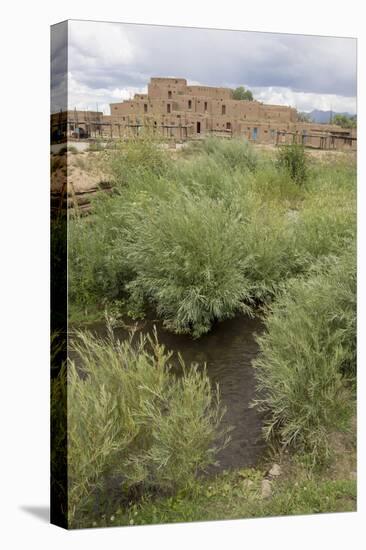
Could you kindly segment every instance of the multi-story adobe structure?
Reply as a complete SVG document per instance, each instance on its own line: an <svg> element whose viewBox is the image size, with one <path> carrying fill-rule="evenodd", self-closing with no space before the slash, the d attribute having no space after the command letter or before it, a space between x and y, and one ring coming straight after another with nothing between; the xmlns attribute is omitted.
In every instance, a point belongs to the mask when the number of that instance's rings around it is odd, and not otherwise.
<svg viewBox="0 0 366 550"><path fill-rule="evenodd" d="M70 137L83 137L100 135L112 138L122 138L137 134L145 127L149 127L152 131L177 140L199 138L206 135L218 135L228 137L242 137L254 142L273 144L297 142L310 146L322 148L356 148L355 132L335 125L300 122L296 109L285 106L263 104L257 101L235 100L233 90L228 88L188 85L185 78L150 78L147 94L135 94L133 99L110 104L111 115L105 115L75 111L68 111L66 134ZM57 126L55 114L53 128Z"/></svg>

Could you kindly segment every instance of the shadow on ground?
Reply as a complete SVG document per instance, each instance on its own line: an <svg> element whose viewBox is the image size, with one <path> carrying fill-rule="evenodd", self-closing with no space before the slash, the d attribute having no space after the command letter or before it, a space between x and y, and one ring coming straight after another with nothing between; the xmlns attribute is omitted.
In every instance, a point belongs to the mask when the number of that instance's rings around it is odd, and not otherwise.
<svg viewBox="0 0 366 550"><path fill-rule="evenodd" d="M49 506L19 506L22 511L34 516L44 522L49 523L50 519L50 510Z"/></svg>

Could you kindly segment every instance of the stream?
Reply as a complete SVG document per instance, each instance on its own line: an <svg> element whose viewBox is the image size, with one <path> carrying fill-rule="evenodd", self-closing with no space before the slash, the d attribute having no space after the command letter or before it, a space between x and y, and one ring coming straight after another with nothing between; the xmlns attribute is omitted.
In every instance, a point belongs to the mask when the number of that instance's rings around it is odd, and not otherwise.
<svg viewBox="0 0 366 550"><path fill-rule="evenodd" d="M227 446L218 453L218 466L212 468L213 473L234 468L243 468L254 466L259 460L264 451L265 445L262 436L262 421L261 414L255 408L251 408L250 404L255 396L255 379L251 363L258 353L258 346L255 341L254 334L262 332L262 323L257 319L253 319L243 316L238 316L234 318L217 323L209 333L195 340L188 335L178 335L164 330L160 323L156 323L159 342L165 345L166 349L174 352L172 362L178 364L178 351L188 365L193 362L207 365L207 374L213 384L219 383L221 399L227 410L222 424L232 427L231 440ZM91 324L89 328L94 334L105 337L107 328L103 322ZM138 323L138 332L145 333L152 333L154 325L152 321L143 321ZM120 328L114 328L115 336L121 340L128 336L128 330Z"/></svg>

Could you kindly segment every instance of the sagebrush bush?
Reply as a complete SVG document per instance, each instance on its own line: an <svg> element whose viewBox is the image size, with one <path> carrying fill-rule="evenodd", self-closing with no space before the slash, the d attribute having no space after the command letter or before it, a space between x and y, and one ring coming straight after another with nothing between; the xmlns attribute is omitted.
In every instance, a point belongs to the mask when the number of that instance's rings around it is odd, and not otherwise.
<svg viewBox="0 0 366 550"><path fill-rule="evenodd" d="M229 170L255 170L257 166L258 160L257 156L253 148L247 140L241 139L243 140L235 139L228 140L212 137L204 139L201 143L201 147L202 151L216 159L224 167Z"/></svg>
<svg viewBox="0 0 366 550"><path fill-rule="evenodd" d="M245 224L240 214L235 216L220 203L206 198L199 199L185 194L175 201L170 203L154 201L153 212L137 210L134 221L122 236L120 243L121 254L126 260L134 273L133 281L129 283L128 288L131 293L143 294L149 303L153 303L166 325L177 332L191 332L195 336L199 336L209 330L213 321L232 316L239 311L246 311L250 314L250 300L251 294L250 283L246 276L246 266L250 260L246 255L242 243L245 238Z"/></svg>
<svg viewBox="0 0 366 550"><path fill-rule="evenodd" d="M315 462L323 460L329 452L329 437L332 431L340 426L349 413L353 403L350 381L355 375L356 352L356 275L354 255L352 251L339 258L333 257L314 268L309 276L292 280L270 308L265 319L265 333L258 337L260 355L254 362L260 397L255 403L267 416L265 431L267 437L277 436L284 446L290 446L312 453Z"/></svg>
<svg viewBox="0 0 366 550"><path fill-rule="evenodd" d="M292 144L290 145L280 146L277 153L277 166L281 169L283 169L288 172L292 180L296 183L300 185L304 184L308 177L308 160L303 145Z"/></svg>
<svg viewBox="0 0 366 550"><path fill-rule="evenodd" d="M112 177L114 182L119 185L125 185L130 184L136 180L143 177L147 174L158 176L165 174L169 168L171 163L169 158L166 153L162 148L162 140L160 140L149 132L145 132L137 137L116 143L114 149L105 152L105 163L107 171L111 172Z"/></svg>
<svg viewBox="0 0 366 550"><path fill-rule="evenodd" d="M77 332L70 347L77 358L68 362L68 441L69 519L71 525L77 526L79 517L95 502L96 491L103 492L107 479L114 475L119 481L121 502L127 496L131 488L142 487L145 491L155 487L164 490L176 489L189 485L198 473L214 462L218 446L225 444L225 434L221 431L220 422L224 411L220 404L218 387L212 388L206 373L195 365L188 368L181 360L181 372L173 374L170 364L171 354L153 337L142 337L137 342L95 339L89 332Z"/></svg>

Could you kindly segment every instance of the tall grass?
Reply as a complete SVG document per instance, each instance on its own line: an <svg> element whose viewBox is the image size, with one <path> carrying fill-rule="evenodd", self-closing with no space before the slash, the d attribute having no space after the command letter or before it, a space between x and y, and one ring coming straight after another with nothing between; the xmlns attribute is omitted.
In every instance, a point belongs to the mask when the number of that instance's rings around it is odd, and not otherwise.
<svg viewBox="0 0 366 550"><path fill-rule="evenodd" d="M96 339L88 332L78 332L72 342L72 350L76 358L68 363L68 439L69 519L71 526L77 526L91 506L97 506L96 494L106 494L108 481L111 477L118 482L120 503L127 499L132 489L147 491L158 488L162 492L188 486L194 479L198 472L215 462L218 438L225 445L225 437L219 426L224 411L220 404L218 388L212 388L206 373L193 364L189 369L181 360L181 372L178 376L173 373L170 366L171 354L160 345L155 337L142 337L136 342L129 340L121 342L111 339L107 341Z"/></svg>
<svg viewBox="0 0 366 550"><path fill-rule="evenodd" d="M238 169L245 170L249 169L253 171L256 169L258 162L258 158L253 148L248 141L235 139L229 140L224 140L211 137L206 139L201 142L201 148L204 153L214 158L229 171L234 171Z"/></svg>
<svg viewBox="0 0 366 550"><path fill-rule="evenodd" d="M277 163L280 168L285 170L296 184L301 185L305 183L308 177L308 162L304 147L294 143L295 144L281 146L277 151Z"/></svg>
<svg viewBox="0 0 366 550"><path fill-rule="evenodd" d="M332 431L340 427L348 417L353 405L351 382L355 375L356 363L356 276L354 256L352 251L344 254L341 258L333 257L313 268L310 275L292 280L270 308L265 319L265 333L257 338L261 353L255 363L259 390L262 395L255 403L268 415L265 431L267 437L277 436L283 446L291 446L311 453L315 462L323 460L329 453L329 441Z"/></svg>

